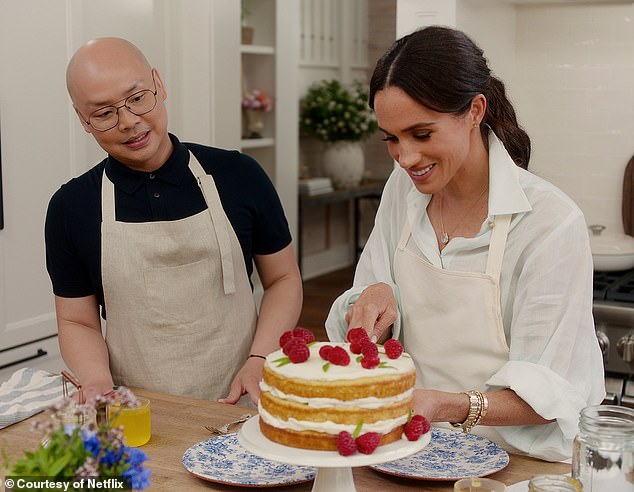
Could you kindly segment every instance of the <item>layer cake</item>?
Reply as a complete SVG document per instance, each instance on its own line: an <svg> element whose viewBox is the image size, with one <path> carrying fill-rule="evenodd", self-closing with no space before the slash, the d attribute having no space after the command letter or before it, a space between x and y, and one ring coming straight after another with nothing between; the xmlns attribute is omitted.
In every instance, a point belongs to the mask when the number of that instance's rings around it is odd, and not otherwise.
<svg viewBox="0 0 634 492"><path fill-rule="evenodd" d="M388 358L383 348L379 346L379 366L369 369L362 367L359 355L350 352L350 343L317 342L309 345L310 354L307 361L292 364L280 349L267 356L264 368L259 406L260 428L263 434L273 441L293 447L322 450L337 450L337 435L342 431L361 433L375 432L381 435L380 445L400 439L412 407L415 370L411 357L406 352L396 359ZM330 363L319 356L320 347L327 346L341 346L350 355L350 363L344 366Z"/></svg>

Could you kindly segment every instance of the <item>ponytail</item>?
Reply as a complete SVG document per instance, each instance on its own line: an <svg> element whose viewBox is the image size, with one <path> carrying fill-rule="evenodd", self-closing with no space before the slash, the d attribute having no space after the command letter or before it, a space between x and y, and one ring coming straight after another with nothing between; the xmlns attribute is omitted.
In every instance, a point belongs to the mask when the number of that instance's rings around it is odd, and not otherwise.
<svg viewBox="0 0 634 492"><path fill-rule="evenodd" d="M518 124L515 111L506 94L504 85L502 81L492 75L489 79L489 86L485 96L487 100L487 109L482 123L489 126L499 138L515 163L520 167L524 169L528 168L531 151L531 144L529 136ZM484 133L482 137L487 137Z"/></svg>

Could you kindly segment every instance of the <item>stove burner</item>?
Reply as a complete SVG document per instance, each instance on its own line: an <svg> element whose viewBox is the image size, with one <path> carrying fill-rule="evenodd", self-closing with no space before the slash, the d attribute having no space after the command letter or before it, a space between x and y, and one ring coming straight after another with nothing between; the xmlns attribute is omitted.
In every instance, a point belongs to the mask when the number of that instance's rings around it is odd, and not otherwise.
<svg viewBox="0 0 634 492"><path fill-rule="evenodd" d="M603 272L594 271L593 292L593 296L594 300L634 303L634 270L624 270L626 271Z"/></svg>

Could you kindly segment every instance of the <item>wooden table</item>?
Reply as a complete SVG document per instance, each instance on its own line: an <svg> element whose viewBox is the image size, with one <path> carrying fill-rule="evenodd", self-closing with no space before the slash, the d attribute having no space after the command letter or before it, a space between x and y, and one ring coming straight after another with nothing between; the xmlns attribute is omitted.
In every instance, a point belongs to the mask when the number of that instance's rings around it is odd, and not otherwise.
<svg viewBox="0 0 634 492"><path fill-rule="evenodd" d="M212 402L135 389L135 394L151 399L152 435L150 442L141 448L149 457L148 465L152 470L151 487L147 490L158 491L164 490L177 491L203 490L238 491L245 489L205 481L193 476L183 467L181 460L184 453L191 446L212 436L204 425L220 425L248 412L243 408ZM398 478L376 472L366 467L352 469L357 492L402 491L428 491L449 492L453 490L453 482L433 481L422 481ZM562 474L570 472L570 465L561 463L550 463L518 455L511 455L510 464L505 468L489 477L510 484L529 479L532 475L548 473ZM0 450L5 449L11 457L21 456L24 450L32 450L36 448L41 435L31 430L31 422L36 419L42 419L42 414L0 430ZM276 489L282 491L311 491L312 482ZM256 409L249 409L252 414Z"/></svg>

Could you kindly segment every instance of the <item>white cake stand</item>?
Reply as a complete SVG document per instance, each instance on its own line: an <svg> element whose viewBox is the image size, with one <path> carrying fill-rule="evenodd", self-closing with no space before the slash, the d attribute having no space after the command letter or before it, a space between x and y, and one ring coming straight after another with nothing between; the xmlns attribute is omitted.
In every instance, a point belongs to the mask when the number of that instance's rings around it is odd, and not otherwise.
<svg viewBox="0 0 634 492"><path fill-rule="evenodd" d="M238 441L247 450L262 457L276 461L296 465L318 467L312 490L314 492L356 492L352 472L352 467L372 465L400 459L420 451L431 441L431 431L424 435L418 440L413 442L403 439L394 442L377 448L373 454L367 455L358 453L347 457L342 456L336 451L328 451L308 450L281 445L266 438L261 432L259 426L259 415L247 420L238 433Z"/></svg>

